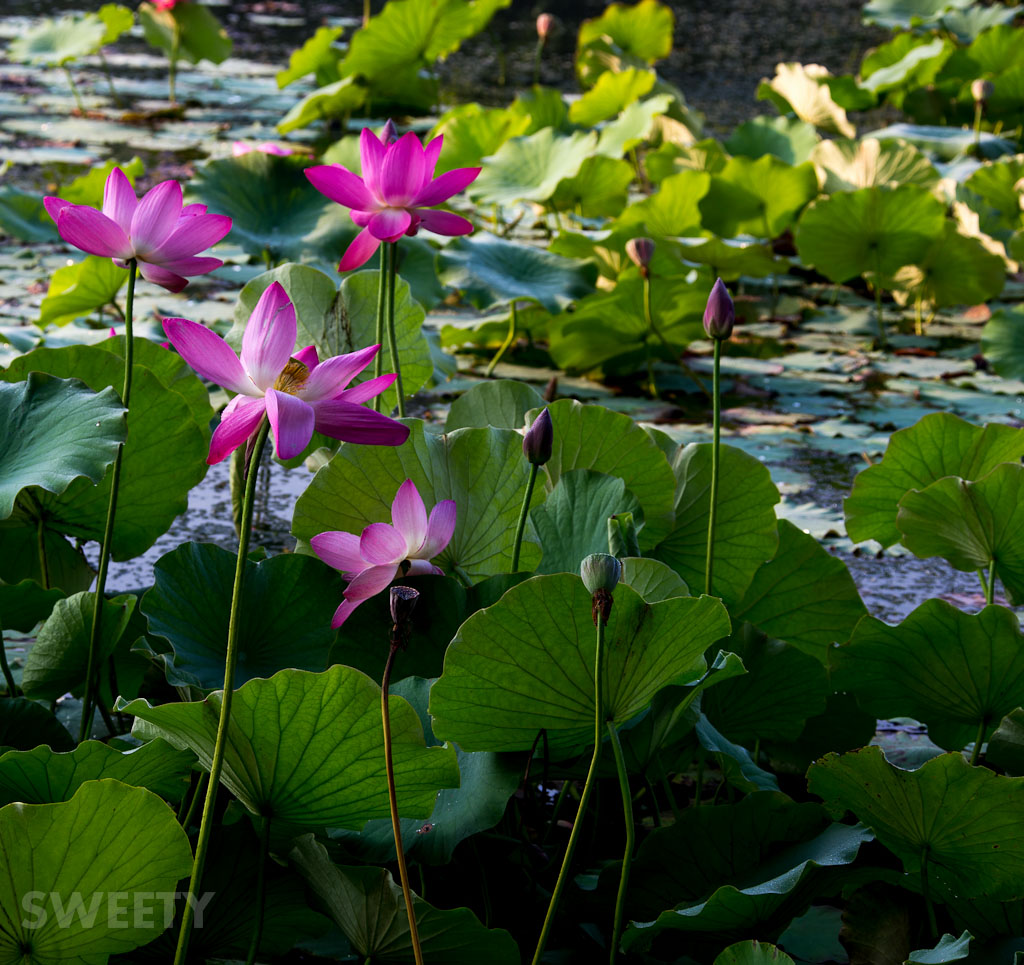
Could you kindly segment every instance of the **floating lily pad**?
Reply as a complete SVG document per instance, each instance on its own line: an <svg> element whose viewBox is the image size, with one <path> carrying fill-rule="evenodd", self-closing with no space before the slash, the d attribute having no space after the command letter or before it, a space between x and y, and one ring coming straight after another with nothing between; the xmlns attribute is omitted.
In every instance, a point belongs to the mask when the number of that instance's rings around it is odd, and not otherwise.
<svg viewBox="0 0 1024 965"><path fill-rule="evenodd" d="M941 160L949 161L966 151L974 149L975 139L973 131L957 127L932 126L898 123L868 133L863 137L881 140L902 140L934 155ZM978 138L978 147L983 157L992 158L1014 153L1014 143L983 130Z"/></svg>

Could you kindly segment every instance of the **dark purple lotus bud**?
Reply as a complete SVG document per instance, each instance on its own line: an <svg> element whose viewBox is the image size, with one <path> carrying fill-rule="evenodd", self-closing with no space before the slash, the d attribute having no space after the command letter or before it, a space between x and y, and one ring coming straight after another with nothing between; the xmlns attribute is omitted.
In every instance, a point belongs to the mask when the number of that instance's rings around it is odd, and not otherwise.
<svg viewBox="0 0 1024 965"><path fill-rule="evenodd" d="M385 124L380 134L379 138L384 145L386 147L396 142L399 138L398 132L393 120L389 118Z"/></svg>
<svg viewBox="0 0 1024 965"><path fill-rule="evenodd" d="M994 92L994 86L992 82L984 79L979 78L972 81L970 89L973 99L977 102L985 103L991 97Z"/></svg>
<svg viewBox="0 0 1024 965"><path fill-rule="evenodd" d="M523 451L525 456L530 463L537 466L542 466L548 462L551 457L553 442L553 427L549 411L546 407L535 420L526 433L523 442Z"/></svg>
<svg viewBox="0 0 1024 965"><path fill-rule="evenodd" d="M640 270L641 276L645 278L648 276L648 267L654 254L655 244L651 239L644 237L628 240L625 246L626 254Z"/></svg>
<svg viewBox="0 0 1024 965"><path fill-rule="evenodd" d="M718 277L709 296L703 319L704 329L709 338L723 340L730 338L735 322L734 304L724 283Z"/></svg>

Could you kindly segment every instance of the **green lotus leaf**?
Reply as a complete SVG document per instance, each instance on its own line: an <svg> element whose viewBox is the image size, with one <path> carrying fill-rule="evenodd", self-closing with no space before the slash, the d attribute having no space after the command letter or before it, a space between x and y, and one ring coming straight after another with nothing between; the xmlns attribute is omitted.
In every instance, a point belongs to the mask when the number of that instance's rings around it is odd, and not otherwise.
<svg viewBox="0 0 1024 965"><path fill-rule="evenodd" d="M966 931L958 938L950 934L944 934L934 948L918 950L911 952L907 960L907 965L916 965L920 963L924 965L938 965L962 960L968 958L970 951L970 943L973 936Z"/></svg>
<svg viewBox="0 0 1024 965"><path fill-rule="evenodd" d="M120 561L140 555L187 509L187 493L205 476L211 409L208 401L203 402L199 416L196 392L206 395L201 383L179 356L143 339L136 339L131 409L127 417L127 431L120 482L117 521L111 546L113 559ZM37 488L19 499L16 516L34 522L42 515L45 529L85 540L102 540L109 501L110 472L96 485L82 478L55 496ZM0 378L10 382L24 377L28 371L43 371L59 377L80 379L95 391L122 385L124 340L119 337L98 345L36 350L13 360ZM156 368L147 364L155 355Z"/></svg>
<svg viewBox="0 0 1024 965"><path fill-rule="evenodd" d="M139 6L138 15L147 42L156 47L189 63L197 63L202 60L207 60L214 64L221 64L232 52L232 42L226 31L209 9L200 4L185 3L167 10L159 10L151 3L147 2Z"/></svg>
<svg viewBox="0 0 1024 965"><path fill-rule="evenodd" d="M50 614L55 603L65 595L61 589L54 587L46 589L34 579L25 579L13 584L0 581L0 613L5 629L26 633L34 628Z"/></svg>
<svg viewBox="0 0 1024 965"><path fill-rule="evenodd" d="M628 162L617 157L598 154L585 160L576 176L561 181L548 203L557 210L572 211L582 218L613 217L619 214L626 205L628 190L635 176L634 170Z"/></svg>
<svg viewBox="0 0 1024 965"><path fill-rule="evenodd" d="M837 817L849 810L874 831L879 842L898 855L907 874L925 874L931 883L966 898L985 897L1001 900L1018 900L1024 890L1024 839L1019 834L1019 805L1024 779L1003 777L983 768L971 767L959 753L942 754L910 772L888 764L880 748L872 746L842 756L831 754L809 768L808 786Z"/></svg>
<svg viewBox="0 0 1024 965"><path fill-rule="evenodd" d="M335 45L344 32L344 28L337 26L321 26L303 45L291 53L288 68L278 72L276 78L278 87L282 88L310 74L315 74L316 87L323 87L339 79L338 66L342 59L342 54Z"/></svg>
<svg viewBox="0 0 1024 965"><path fill-rule="evenodd" d="M726 149L733 155L757 159L769 153L789 165L801 164L809 159L816 145L829 142L821 141L814 126L803 120L782 116L772 118L762 115L740 124L725 142Z"/></svg>
<svg viewBox="0 0 1024 965"><path fill-rule="evenodd" d="M331 862L325 849L311 834L299 839L288 858L303 874L329 914L365 963L405 963L414 961L402 891L384 868L338 866ZM484 961L498 965L518 965L521 953L509 933L501 929L487 930L468 908L440 910L413 895L413 905L424 962L434 965L476 965Z"/></svg>
<svg viewBox="0 0 1024 965"><path fill-rule="evenodd" d="M914 146L902 141L883 141L871 138L861 140L839 139L820 141L811 153L811 159L823 175L823 190L829 194L871 187L895 187L901 184L913 184L929 187L938 180L938 172L927 158Z"/></svg>
<svg viewBox="0 0 1024 965"><path fill-rule="evenodd" d="M876 718L860 710L853 697L843 693L830 693L827 697L824 712L809 718L798 738L794 741L761 743L761 750L778 773L804 774L811 763L829 752L843 752L867 745L874 739L878 724Z"/></svg>
<svg viewBox="0 0 1024 965"><path fill-rule="evenodd" d="M1018 184L1024 176L1024 156L1017 155L992 162L987 162L972 173L958 193L979 216L980 227L988 234L1005 242L1024 225L1024 213L1020 208Z"/></svg>
<svg viewBox="0 0 1024 965"><path fill-rule="evenodd" d="M774 945L763 943L756 940L751 940L731 945L722 951L720 955L716 957L714 965L793 965L793 959Z"/></svg>
<svg viewBox="0 0 1024 965"><path fill-rule="evenodd" d="M222 783L253 813L303 827L323 826L361 828L369 819L389 816L388 792L385 776L379 686L358 670L338 665L318 674L292 669L282 670L269 679L252 679L234 692ZM389 701L396 787L401 811L408 816L428 816L440 788L459 785L454 747L425 747L419 717L403 698L392 696ZM216 691L201 702L150 705L145 699L119 703L119 710L139 718L136 728L148 738L160 736L175 746L193 750L205 770L210 767L223 692Z"/></svg>
<svg viewBox="0 0 1024 965"><path fill-rule="evenodd" d="M430 137L443 136L442 150L436 170L439 174L460 167L479 167L483 158L496 153L503 144L511 138L535 132L530 130L531 118L527 113L516 113L511 109L485 108L478 104L465 104L454 107L441 116Z"/></svg>
<svg viewBox="0 0 1024 965"><path fill-rule="evenodd" d="M707 238L679 238L674 241L680 246L682 257L687 261L709 266L711 276L728 281L737 280L741 275L751 277L763 277L777 273L789 264L783 260L777 260L767 244L747 240L727 239L712 236Z"/></svg>
<svg viewBox="0 0 1024 965"><path fill-rule="evenodd" d="M126 270L116 266L112 259L89 255L84 261L56 269L52 275L48 292L40 307L39 325L44 328L47 324L64 325L80 317L87 317L95 310L114 303L117 295L126 282L128 274Z"/></svg>
<svg viewBox="0 0 1024 965"><path fill-rule="evenodd" d="M942 234L945 221L945 205L919 185L904 185L894 189L874 187L836 194L829 198L813 202L803 213L796 230L796 243L802 259L833 281L844 282L868 271L888 280L904 266L918 263L926 257L931 246Z"/></svg>
<svg viewBox="0 0 1024 965"><path fill-rule="evenodd" d="M531 410L544 405L544 400L536 390L528 384L517 380L498 380L478 383L454 400L449 411L445 426L448 433L460 428L492 426L496 428L519 429L525 425L525 416Z"/></svg>
<svg viewBox="0 0 1024 965"><path fill-rule="evenodd" d="M851 692L865 711L881 718L909 717L927 724L930 739L947 750L962 750L970 741L986 740L1005 715L1024 703L1024 642L1015 616L1006 608L990 606L971 616L940 600L932 599L919 606L899 626L890 626L869 616L862 620L849 643L832 652L833 680L837 689Z"/></svg>
<svg viewBox="0 0 1024 965"><path fill-rule="evenodd" d="M558 313L574 301L593 291L596 272L593 266L575 259L567 259L531 245L506 240L482 231L474 236L458 239L445 247L440 257L442 283L461 290L464 298L479 309L486 310L518 300L536 301L552 314Z"/></svg>
<svg viewBox="0 0 1024 965"><path fill-rule="evenodd" d="M0 700L0 750L28 750L44 744L58 751L68 751L74 748L75 742L68 731L48 710L38 703L25 697L7 698Z"/></svg>
<svg viewBox="0 0 1024 965"><path fill-rule="evenodd" d="M546 500L531 511L530 520L536 537L542 549L542 558L537 573L579 572L580 563L590 554L608 552L607 520L610 516L623 512L640 513L640 505L633 494L628 491L623 479L586 469L564 471Z"/></svg>
<svg viewBox="0 0 1024 965"><path fill-rule="evenodd" d="M1007 463L996 467L991 473L974 482L951 476L937 481L922 490L908 492L900 501L896 523L903 535L902 543L918 557L942 556L956 569L969 572L993 565L1013 605L1024 602L1024 543L1018 537L1018 527L1024 524L1024 467L1017 463Z"/></svg>
<svg viewBox="0 0 1024 965"><path fill-rule="evenodd" d="M1002 463L1017 463L1024 455L1024 431L993 423L979 428L949 413L935 413L926 416L912 426L893 433L882 461L864 470L855 478L851 493L844 503L847 530L855 543L874 538L886 547L900 541L902 534L896 523L900 500L911 490L922 490L948 475L970 480L980 479Z"/></svg>
<svg viewBox="0 0 1024 965"><path fill-rule="evenodd" d="M1024 775L1024 708L1018 708L1005 716L989 739L986 755L986 761L1010 774L1017 777Z"/></svg>
<svg viewBox="0 0 1024 965"><path fill-rule="evenodd" d="M655 603L675 597L686 597L690 595L687 585L671 568L657 560L647 558L627 557L621 559L622 569L621 581L632 588L648 603Z"/></svg>
<svg viewBox="0 0 1024 965"><path fill-rule="evenodd" d="M60 240L55 224L47 212L39 195L22 191L10 185L2 185L0 189L0 230L11 238L28 242L56 242Z"/></svg>
<svg viewBox="0 0 1024 965"><path fill-rule="evenodd" d="M636 101L626 107L618 118L602 126L596 152L608 158L618 159L638 146L643 142L651 139L655 132L655 119L661 115L668 113L673 106L674 99L672 95L666 93L656 94L641 101Z"/></svg>
<svg viewBox="0 0 1024 965"><path fill-rule="evenodd" d="M694 730L699 746L709 753L722 774L723 782L745 793L761 790L779 791L779 786L776 776L755 764L749 751L744 747L730 741L713 726L705 714L700 713L695 725Z"/></svg>
<svg viewBox="0 0 1024 965"><path fill-rule="evenodd" d="M497 604L472 615L461 627L446 655L444 672L432 689L430 705L435 734L442 739L456 741L467 750L529 750L542 728L554 754L586 746L593 739L595 634L591 612L591 597L577 575L559 574L531 578L508 591ZM654 694L663 686L696 680L705 669L703 650L728 633L728 616L719 602L710 598L675 598L649 605L627 585L621 584L614 591L615 600L606 631L603 701L608 720L622 724L646 708Z"/></svg>
<svg viewBox="0 0 1024 965"><path fill-rule="evenodd" d="M995 310L982 332L982 347L984 355L996 373L1006 378L1024 378L1024 307L1019 305Z"/></svg>
<svg viewBox="0 0 1024 965"><path fill-rule="evenodd" d="M798 213L818 192L817 178L813 165L806 163L793 167L769 153L755 160L745 157L733 157L721 172L712 176L709 190L699 203L703 226L725 238L747 233L764 239L778 237L792 222Z"/></svg>
<svg viewBox="0 0 1024 965"><path fill-rule="evenodd" d="M778 520L779 545L774 558L759 568L743 597L729 612L735 621L746 620L771 637L783 640L792 646L826 664L833 645L847 641L857 623L867 612L850 573L843 561L830 554L813 538L786 520Z"/></svg>
<svg viewBox="0 0 1024 965"><path fill-rule="evenodd" d="M0 420L6 428L0 443L0 519L11 517L18 494L26 487L37 487L53 494L62 494L77 478L84 477L96 484L102 479L125 438L125 412L116 393L109 388L97 393L75 380L58 378L42 373L28 372L26 382L0 383Z"/></svg>
<svg viewBox="0 0 1024 965"><path fill-rule="evenodd" d="M69 801L45 804L10 804L0 810L0 849L5 855L6 873L0 886L0 914L6 923L0 934L0 961L14 965L53 965L76 962L100 965L111 955L128 952L153 940L166 925L160 912L166 907L160 893L174 893L179 880L190 873L193 854L186 834L165 802L150 791L108 779L84 783ZM125 847L125 830L145 828L145 833L132 836L132 847Z"/></svg>
<svg viewBox="0 0 1024 965"><path fill-rule="evenodd" d="M780 498L767 469L757 459L731 446L723 445L720 451L720 484L718 496L712 592L732 608L742 599L759 568L776 554L779 542L774 506ZM655 549L653 555L670 566L693 588L704 587L710 502L711 444L691 444L678 450L671 466L677 480L675 500L676 527Z"/></svg>
<svg viewBox="0 0 1024 965"><path fill-rule="evenodd" d="M933 23L943 14L949 11L970 6L974 0L874 0L864 6L862 13L864 22L893 30L899 29L908 30L913 26Z"/></svg>
<svg viewBox="0 0 1024 965"><path fill-rule="evenodd" d="M892 40L874 49L861 63L861 86L876 94L924 86L932 83L942 67L956 48L955 44L939 36L931 39L909 32L899 34Z"/></svg>
<svg viewBox="0 0 1024 965"><path fill-rule="evenodd" d="M327 84L308 94L292 108L276 126L278 131L283 135L309 126L313 123L325 119L344 117L363 105L369 95L367 88L357 76L347 76ZM265 222L266 227L270 228L273 222Z"/></svg>
<svg viewBox="0 0 1024 965"><path fill-rule="evenodd" d="M103 45L106 29L104 22L92 12L83 16L65 16L56 20L48 19L28 29L11 41L7 49L8 56L13 62L38 63L55 66L95 53Z"/></svg>
<svg viewBox="0 0 1024 965"><path fill-rule="evenodd" d="M576 132L567 136L560 135L550 128L544 128L532 135L513 138L505 142L493 156L485 159L482 172L468 189L470 196L481 202L492 204L511 204L518 201L547 201L563 179L573 177L579 170L585 159L593 153L597 143L597 134L593 132Z"/></svg>
<svg viewBox="0 0 1024 965"><path fill-rule="evenodd" d="M102 46L110 45L117 41L121 35L129 31L134 24L134 13L130 8L116 3L106 3L98 10L97 15L105 25L105 32L101 42Z"/></svg>
<svg viewBox="0 0 1024 965"><path fill-rule="evenodd" d="M644 159L644 167L648 177L654 183L659 183L667 177L682 170L703 171L712 174L724 169L729 157L720 141L708 138L685 147L670 143L663 144L655 150L648 152Z"/></svg>
<svg viewBox="0 0 1024 965"><path fill-rule="evenodd" d="M636 234L644 234L654 237L671 237L697 234L702 226L702 217L699 202L710 191L711 175L703 171L683 170L664 179L655 193L625 209L617 221L619 226L632 228Z"/></svg>
<svg viewBox="0 0 1024 965"><path fill-rule="evenodd" d="M535 133L545 127L550 127L565 134L572 130L568 117L568 106L560 90L539 85L534 85L528 89L520 91L507 110L512 117L528 119L528 125L522 133L529 135Z"/></svg>
<svg viewBox="0 0 1024 965"><path fill-rule="evenodd" d="M674 18L671 8L655 0L642 0L631 6L621 3L613 3L606 8L600 17L584 21L581 25L578 38L578 45L581 50L591 43L606 38L628 55L650 64L668 56L671 51L674 25Z"/></svg>
<svg viewBox="0 0 1024 965"><path fill-rule="evenodd" d="M343 584L336 572L312 558L294 554L283 554L257 562L247 561L241 606L240 645L234 680L235 687L255 677L267 677L288 666L308 670L323 670L336 635L330 624L335 609L342 599ZM174 652L164 657L165 671L172 686L222 687L236 554L211 544L187 542L161 557L154 569L154 585L144 596L141 607L149 622L150 633L167 638Z"/></svg>
<svg viewBox="0 0 1024 965"><path fill-rule="evenodd" d="M43 745L28 751L9 751L0 758L0 806L19 801L28 804L45 804L70 800L85 782L110 778L136 787L144 787L171 801L179 800L188 787L188 778L194 758L191 752L176 750L160 739L123 753L98 741L85 741L72 751L58 753Z"/></svg>
<svg viewBox="0 0 1024 965"><path fill-rule="evenodd" d="M80 547L76 546L59 533L43 528L43 553L40 553L39 530L37 520L14 518L0 523L0 533L5 551L0 556L0 580L9 585L18 585L27 580L41 586L45 584L58 591L61 596L88 589L97 575ZM32 625L49 613L49 607ZM45 558L45 576L43 567Z"/></svg>
<svg viewBox="0 0 1024 965"><path fill-rule="evenodd" d="M869 133L863 137L885 141L894 140L903 140L934 156L943 161L950 161L962 153L975 149L975 136L972 130L951 126L937 126L897 123ZM978 139L978 149L983 157L992 158L1015 153L1015 143L982 130Z"/></svg>
<svg viewBox="0 0 1024 965"><path fill-rule="evenodd" d="M813 803L794 803L779 792L764 791L752 793L737 804L686 810L673 826L653 831L643 842L634 861L628 915L636 921L624 935L623 951L643 951L656 940L661 951L685 941L693 950L719 948L739 931L776 936L815 899L834 894L856 874L849 866L872 835L863 828L830 823L825 809Z"/></svg>
<svg viewBox="0 0 1024 965"><path fill-rule="evenodd" d="M625 108L651 91L657 79L654 71L631 68L618 72L606 71L600 75L595 85L580 98L569 105L569 120L574 124L584 127L592 127L601 122L615 117Z"/></svg>
<svg viewBox="0 0 1024 965"><path fill-rule="evenodd" d="M763 80L757 92L758 99L771 99L782 112L791 111L801 120L823 130L846 137L856 137L855 128L848 119L845 109L835 102L826 81L830 76L828 70L820 65L812 64L807 65L792 62L777 64L775 77L769 82Z"/></svg>
<svg viewBox="0 0 1024 965"><path fill-rule="evenodd" d="M401 483L410 478L429 509L444 499L455 499L458 517L452 541L434 562L450 573L457 568L472 582L510 570L513 539L530 468L522 453L522 435L511 430L488 428L462 429L443 436L427 433L421 420L406 420L412 432L406 442L398 447L342 445L328 464L319 471L297 502L293 519L293 535L305 541L322 532L339 530L359 534L369 523L390 521L392 501ZM539 559L539 550L531 544L524 544L521 562L524 569L532 571ZM543 486L536 486L533 504L544 499Z"/></svg>
<svg viewBox="0 0 1024 965"><path fill-rule="evenodd" d="M597 405L584 405L572 400L559 400L548 407L553 427L552 457L540 472L546 476L549 490L554 488L563 474L574 469L589 469L620 478L642 508L645 525L640 538L641 547L647 549L668 533L672 525L673 476L664 455L646 432L629 417ZM606 526L601 526L601 535L606 539Z"/></svg>

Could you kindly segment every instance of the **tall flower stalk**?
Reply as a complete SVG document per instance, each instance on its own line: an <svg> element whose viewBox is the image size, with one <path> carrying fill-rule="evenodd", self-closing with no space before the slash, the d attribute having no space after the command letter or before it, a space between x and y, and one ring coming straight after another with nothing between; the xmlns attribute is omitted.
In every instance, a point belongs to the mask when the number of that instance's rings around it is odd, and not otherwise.
<svg viewBox="0 0 1024 965"><path fill-rule="evenodd" d="M720 424L721 420L720 401L720 368L722 343L730 337L735 321L734 304L722 280L718 278L713 286L704 314L704 326L706 334L712 339L714 348L713 365L713 438L710 504L708 523L705 582L705 593L711 596L713 584L714 547L719 481L720 453Z"/></svg>
<svg viewBox="0 0 1024 965"><path fill-rule="evenodd" d="M514 538L511 573L518 572L522 541L536 480L540 467L547 463L551 457L553 444L553 427L549 411L546 407L535 420L525 434L523 442L523 452L531 467Z"/></svg>

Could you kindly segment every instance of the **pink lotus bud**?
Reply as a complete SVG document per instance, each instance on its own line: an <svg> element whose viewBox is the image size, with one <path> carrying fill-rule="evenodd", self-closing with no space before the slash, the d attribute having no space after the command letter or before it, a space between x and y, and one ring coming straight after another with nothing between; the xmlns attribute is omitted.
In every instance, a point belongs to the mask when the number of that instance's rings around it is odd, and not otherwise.
<svg viewBox="0 0 1024 965"><path fill-rule="evenodd" d="M724 283L718 277L709 296L703 319L704 329L709 338L723 340L730 338L735 322L734 304Z"/></svg>
<svg viewBox="0 0 1024 965"><path fill-rule="evenodd" d="M545 408L526 432L523 442L523 452L529 462L534 465L541 466L547 463L551 457L553 442L553 428L549 410Z"/></svg>
<svg viewBox="0 0 1024 965"><path fill-rule="evenodd" d="M386 147L398 141L399 137L397 129L392 119L389 118L385 124L379 136L380 140Z"/></svg>
<svg viewBox="0 0 1024 965"><path fill-rule="evenodd" d="M973 99L977 102L985 102L991 97L994 92L994 84L990 81L979 78L972 81L970 89Z"/></svg>
<svg viewBox="0 0 1024 965"><path fill-rule="evenodd" d="M542 13L537 17L536 24L536 28L538 36L541 42L545 41L549 34L554 22L553 16L548 13Z"/></svg>
<svg viewBox="0 0 1024 965"><path fill-rule="evenodd" d="M655 248L655 244L651 239L643 237L628 240L625 246L626 254L640 270L642 276L647 278L647 270L653 256Z"/></svg>

